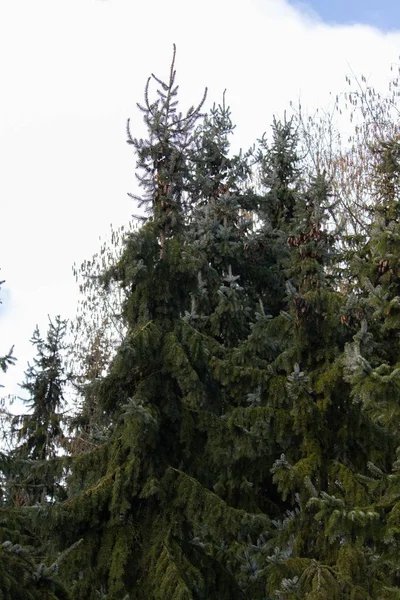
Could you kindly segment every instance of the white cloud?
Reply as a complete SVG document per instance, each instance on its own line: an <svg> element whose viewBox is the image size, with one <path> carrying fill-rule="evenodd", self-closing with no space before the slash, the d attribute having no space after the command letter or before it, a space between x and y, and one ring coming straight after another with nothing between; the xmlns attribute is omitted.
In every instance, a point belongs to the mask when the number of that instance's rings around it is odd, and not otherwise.
<svg viewBox="0 0 400 600"><path fill-rule="evenodd" d="M273 113L280 113L301 96L304 105L326 104L329 90L335 93L344 88L344 79L349 63L355 72L373 76L378 86L384 86L390 63L397 58L400 34L386 34L366 26L336 27L326 25L310 13L279 0L204 0L196 5L185 0L154 0L150 3L119 0L15 0L0 7L0 76L3 90L0 99L0 206L1 210L0 253L1 279L7 279L8 304L0 321L0 354L15 342L19 365L2 378L9 392L14 390L30 355L28 340L37 322L45 333L47 313L71 316L76 299L76 288L71 269L72 262L87 259L98 247L98 237L107 233L110 221L117 224L127 220L136 209L125 193L134 188L134 158L125 142L125 120L130 115L134 132L144 132L135 102L141 101L146 77L153 71L160 75L167 74L174 42L178 45L177 68L184 105L200 100L204 86L209 85L209 101L220 100L225 87L237 126L236 145L248 146L269 127Z"/></svg>

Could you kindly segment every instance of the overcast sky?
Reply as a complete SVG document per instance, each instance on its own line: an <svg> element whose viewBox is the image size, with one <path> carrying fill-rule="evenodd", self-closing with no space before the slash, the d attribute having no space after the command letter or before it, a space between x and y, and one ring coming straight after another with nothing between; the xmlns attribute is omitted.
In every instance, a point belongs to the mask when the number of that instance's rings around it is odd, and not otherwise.
<svg viewBox="0 0 400 600"><path fill-rule="evenodd" d="M48 314L72 317L75 311L77 291L71 265L90 257L99 247L99 236L106 236L111 222L117 227L137 211L126 192L134 190L134 156L125 142L125 122L131 116L133 134L144 133L136 102L142 100L145 81L151 72L167 76L174 41L178 45L177 66L183 108L200 99L205 85L209 87L209 101L220 101L225 87L237 127L235 146L247 147L269 127L274 113L282 115L290 100L301 98L305 106L327 105L330 90L335 94L345 88L345 76L350 68L385 88L391 64L397 62L400 46L400 33L396 33L399 11L394 2L380 2L378 9L385 7L385 18L376 18L377 29L362 23L373 23L372 12L363 10L368 2L329 2L321 0L303 4L272 0L205 0L195 4L186 0L15 0L0 3L0 161L0 279L7 279L0 293L0 356L14 343L19 365L1 377L5 394L16 391L31 354L29 339L37 322L45 335Z"/></svg>

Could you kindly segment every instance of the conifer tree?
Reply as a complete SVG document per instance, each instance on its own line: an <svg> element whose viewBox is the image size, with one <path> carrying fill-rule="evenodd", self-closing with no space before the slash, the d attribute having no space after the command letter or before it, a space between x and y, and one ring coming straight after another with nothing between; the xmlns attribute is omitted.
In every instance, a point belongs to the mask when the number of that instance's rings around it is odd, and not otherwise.
<svg viewBox="0 0 400 600"><path fill-rule="evenodd" d="M293 119L287 120L286 115L283 122L274 118L272 126L272 143L269 147L265 134L259 142L260 146L258 156L260 171L259 176L262 187L266 190L261 207L264 218L270 225L273 230L287 229L294 217L298 194L301 172L299 167L298 144L298 138Z"/></svg>
<svg viewBox="0 0 400 600"><path fill-rule="evenodd" d="M34 331L31 341L37 352L32 365L28 365L25 382L21 386L30 396L25 402L29 409L29 413L13 417L13 433L16 439L16 445L11 455L21 466L21 471L18 476L18 487L15 491L19 498L18 502L29 506L46 499L53 500L63 494L60 482L62 467L62 463L59 459L59 451L64 446L66 441L62 425L62 410L65 406L65 391L69 378L64 362L63 353L66 349L65 342L67 323L57 316L54 321L49 320L49 326L46 339L41 338L38 328Z"/></svg>
<svg viewBox="0 0 400 600"><path fill-rule="evenodd" d="M149 217L143 226L127 236L121 259L103 278L105 286L116 280L124 291L123 317L127 333L113 360L108 373L97 385L99 408L110 424L105 436L96 446L74 459L68 485L69 499L54 508L55 531L62 549L81 536L84 540L65 565L64 578L73 584L72 597L76 600L100 597L161 600L228 599L244 598L250 580L241 575L252 567L244 557L248 534L255 538L269 528L269 519L258 509L251 483L242 475L239 487L235 478L221 490L223 475L239 469L244 446L249 456L254 444L243 429L241 455L237 456L227 412L229 396L213 372L211 356L225 353L223 340L228 336L228 322L218 328L219 334L196 325L186 315L193 310L192 298L199 294L199 273L210 268L188 234L188 226L198 205L217 194L213 183L207 197L196 166L196 125L201 117L201 105L184 115L178 112L174 62L168 82L152 77L159 84L158 97L154 102L150 100L150 81L146 87L143 112L149 135L148 140L137 140L128 132L128 141L136 150L140 181L146 192L141 201L148 209ZM217 289L223 283L222 276L229 277L225 287L237 291L231 286L235 277L230 256L215 272ZM198 303L199 322L216 312L213 302L209 311ZM259 588L253 598L263 598L264 590ZM223 216L218 214L219 226L224 227Z"/></svg>
<svg viewBox="0 0 400 600"><path fill-rule="evenodd" d="M45 512L52 531L49 555L73 545L61 570L74 600L139 600L251 599L256 600L369 600L399 598L399 475L398 402L398 199L399 151L396 137L378 146L375 179L378 197L368 241L345 271L355 292L347 299L343 292L343 241L331 223L341 223L326 175L317 168L315 178L300 167L294 121L274 122L271 146L262 138L260 152L231 156L229 144L233 126L225 100L203 116L203 103L184 114L179 112L174 57L167 82L152 75L147 84L142 112L149 135L144 141L134 138L128 121L128 141L137 155L137 176L145 194L134 198L148 211L142 225L126 235L120 255L95 281L103 299L119 290L122 303L117 319L124 339L112 353L106 331L93 332L81 373L82 404L74 424L76 440L66 485L68 499L54 502ZM261 190L252 190L250 158L255 156L260 168ZM151 98L151 83L159 84L155 101Z"/></svg>
<svg viewBox="0 0 400 600"><path fill-rule="evenodd" d="M274 118L272 126L272 140L270 145L265 135L261 138L256 156L260 186L256 210L258 228L249 242L248 259L252 275L252 280L258 284L258 295L269 314L277 316L284 306L286 276L285 271L288 258L287 240L302 186L302 181L298 151L298 138L293 119L286 120L286 114L283 123Z"/></svg>
<svg viewBox="0 0 400 600"><path fill-rule="evenodd" d="M21 508L15 500L16 480L21 472L21 461L15 459L10 452L0 451L0 458L0 599L5 600L67 600L68 595L66 590L57 577L61 556L48 566L38 557L37 540L37 535L32 533L32 526L31 515L22 512ZM6 356L0 359L0 369L4 372L16 361L12 349ZM10 420L10 415L5 411L1 414ZM18 485L18 494L21 498L21 489ZM26 469L26 463L22 466Z"/></svg>
<svg viewBox="0 0 400 600"><path fill-rule="evenodd" d="M346 352L347 378L351 384L354 401L360 403L364 412L382 428L390 442L390 451L385 463L371 462L369 483L371 508L380 520L380 527L369 543L375 557L370 567L375 579L376 597L395 598L400 595L400 582L398 567L400 557L398 537L399 527L399 507L400 475L399 471L400 443L398 424L399 417L400 363L399 348L400 314L399 305L400 291L400 204L399 200L400 170L400 148L398 136L390 136L376 144L373 149L377 161L374 176L374 199L373 218L370 228L368 242L362 256L356 257L353 267L362 285L351 300L352 316L356 313L358 317L358 331L352 343L347 345Z"/></svg>
<svg viewBox="0 0 400 600"><path fill-rule="evenodd" d="M369 491L365 479L369 476L368 462L373 460L382 467L388 444L379 427L353 403L343 372L343 349L349 334L341 318L344 300L333 277L332 263L337 260L334 234L327 228L327 210L329 203L329 185L323 174L317 174L295 206L292 234L288 238L290 257L287 270L287 310L271 322L271 329L279 327L287 341L283 350L270 365L265 401L272 411L273 436L280 441L281 452L270 472L283 501L281 517L276 520L278 542L275 551L267 555L268 587L274 598L318 600L336 598L373 598L367 549L363 547L372 529L377 526L377 513L369 508Z"/></svg>
<svg viewBox="0 0 400 600"><path fill-rule="evenodd" d="M247 259L248 239L252 226L251 210L254 206L254 194L248 187L250 172L247 155L239 154L230 157L230 137L234 130L229 107L225 104L225 92L222 104L215 105L205 117L196 131L196 142L192 156L193 168L190 195L196 201L191 213L186 237L201 265L198 275L198 288L191 295L191 307L187 314L188 321L226 346L234 347L248 332L248 314L253 298L246 293L249 272Z"/></svg>

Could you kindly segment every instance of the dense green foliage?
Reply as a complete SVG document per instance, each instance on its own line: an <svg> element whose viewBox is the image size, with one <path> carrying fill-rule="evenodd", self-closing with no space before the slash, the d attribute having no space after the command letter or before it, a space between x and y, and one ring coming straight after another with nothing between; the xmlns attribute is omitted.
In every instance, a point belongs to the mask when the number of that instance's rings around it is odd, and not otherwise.
<svg viewBox="0 0 400 600"><path fill-rule="evenodd" d="M1 409L2 428L6 430L10 445L15 432L17 440L15 447L8 453L0 452L0 600L66 600L69 595L57 576L61 555L51 562L48 550L49 544L45 544L46 534L36 523L41 504L45 505L55 497L55 489L60 486L60 462L56 454L56 439L61 433L60 420L57 410L61 405L63 381L62 376L61 342L65 332L66 323L57 318L55 324L51 323L46 341L42 340L36 327L32 341L38 350L38 356L34 360L34 366L29 366L26 382L22 387L30 393L30 406L33 412L29 415L13 416ZM16 361L11 350L0 365L3 372ZM44 558L45 553L47 560L45 565Z"/></svg>
<svg viewBox="0 0 400 600"><path fill-rule="evenodd" d="M12 420L12 433L15 438L15 444L11 456L19 466L14 474L16 482L14 493L18 498L18 504L28 506L34 505L42 500L50 501L64 497L61 483L62 473L62 463L59 459L59 452L67 443L62 427L62 410L65 405L64 395L69 376L66 372L62 354L66 348L64 340L68 323L57 316L54 322L50 321L46 339L42 339L37 326L30 341L38 352L25 374L27 379L20 387L30 395L25 401L30 413L14 416Z"/></svg>
<svg viewBox="0 0 400 600"><path fill-rule="evenodd" d="M135 152L143 196L132 196L147 210L139 225L124 235L121 253L94 277L91 264L87 289L94 299L113 295L113 311L87 343L76 386L79 395L73 420L63 420L64 390L69 379L62 357L66 324L57 317L44 341L36 330L33 341L39 353L22 387L30 393L30 412L12 420L17 442L2 458L2 496L0 530L0 598L70 598L74 600L302 600L376 600L400 598L400 438L399 433L400 401L400 140L394 134L378 137L369 150L374 159L369 171L368 216L363 215L363 236L344 225L335 180L315 163L313 169L299 157L299 133L294 120L273 121L271 137L263 136L251 151L234 155L229 145L234 128L225 99L203 115L204 99L185 113L179 111L174 59L167 82L152 75L147 84L142 112L149 136L144 140L133 137L128 121L128 142ZM111 350L106 325L117 319L124 339ZM40 552L52 567L36 566ZM62 585L53 576L59 565ZM11 356L0 362L4 371Z"/></svg>

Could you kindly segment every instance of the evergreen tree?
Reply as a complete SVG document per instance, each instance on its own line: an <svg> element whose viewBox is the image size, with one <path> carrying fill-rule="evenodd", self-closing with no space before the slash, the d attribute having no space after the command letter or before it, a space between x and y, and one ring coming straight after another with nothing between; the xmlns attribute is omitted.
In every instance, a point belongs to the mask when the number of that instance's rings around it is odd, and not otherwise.
<svg viewBox="0 0 400 600"><path fill-rule="evenodd" d="M286 268L288 259L287 240L295 213L295 209L303 184L297 147L298 138L293 119L286 120L286 115L283 122L274 119L272 126L272 141L269 145L265 134L259 141L259 147L255 157L257 162L260 188L255 210L258 226L248 245L248 261L253 283L257 284L258 295L269 314L277 316L284 307L285 297Z"/></svg>
<svg viewBox="0 0 400 600"><path fill-rule="evenodd" d="M375 586L376 597L395 598L400 596L399 558L399 508L400 474L399 470L400 444L398 425L399 416L400 364L399 348L400 314L399 305L400 291L400 204L399 200L400 170L400 145L396 135L383 140L374 146L376 165L374 176L374 207L368 242L362 256L357 257L352 267L362 284L352 300L353 315L357 310L359 329L353 341L346 349L347 378L351 384L354 401L360 403L364 412L385 431L391 443L391 452L385 464L372 462L369 485L371 510L375 512L380 522L380 527L368 544L375 555L371 569L377 582Z"/></svg>
<svg viewBox="0 0 400 600"><path fill-rule="evenodd" d="M260 171L259 176L262 187L266 190L261 208L264 218L270 225L273 230L288 229L294 218L298 195L301 172L299 165L298 147L298 138L293 119L286 120L286 114L283 123L274 118L272 126L272 143L269 147L265 134L259 142L260 146L258 156Z"/></svg>
<svg viewBox="0 0 400 600"><path fill-rule="evenodd" d="M265 557L268 564L268 589L274 598L318 600L336 598L371 598L373 587L369 569L371 558L366 547L371 530L377 527L377 513L369 509L368 462L373 461L382 467L387 457L388 440L379 427L353 403L343 372L343 351L349 333L341 318L344 297L339 293L332 266L336 259L334 234L328 229L329 186L323 174L318 174L295 205L291 236L287 237L291 255L287 270L287 310L269 324L272 331L280 330L285 339L285 346L269 367L264 401L272 413L271 424L272 436L280 442L281 451L272 468L273 480L282 498L282 514L276 521L277 531L276 549Z"/></svg>
<svg viewBox="0 0 400 600"><path fill-rule="evenodd" d="M230 137L234 129L229 108L225 105L225 93L222 104L213 106L209 115L205 116L196 133L196 143L191 157L193 164L190 194L195 203L190 215L186 238L201 264L198 274L198 287L191 295L191 306L186 316L189 323L226 346L233 347L248 334L248 315L253 298L245 291L249 277L247 254L249 234L252 228L251 209L254 205L253 194L247 187L250 175L247 155L229 156Z"/></svg>
<svg viewBox="0 0 400 600"><path fill-rule="evenodd" d="M225 100L203 116L203 103L184 114L179 112L174 57L167 83L152 75L147 83L142 111L149 135L144 141L133 138L128 121L128 143L134 147L143 197L134 197L148 211L142 225L125 236L122 251L100 276L96 273L97 297L106 303L108 294L122 299L121 310L110 310L98 331L91 330L82 360L79 387L83 399L73 426L75 435L64 500L56 489L63 472L49 469L58 452L53 439L64 436L58 418L60 393L51 394L53 411L44 411L50 364L29 370L26 387L42 408L23 419L19 445L11 462L4 461L4 472L19 473L16 464L35 465L31 478L42 497L31 495L26 504L46 500L39 509L51 527L47 557L72 546L61 569L74 600L112 599L187 600L215 599L290 600L374 600L399 598L399 363L398 351L399 281L398 181L400 154L397 137L380 144L375 153L376 201L367 244L358 238L351 264L343 253L342 231L331 227L342 220L331 197L331 183L319 169L311 180L299 161L294 121L274 122L271 145L262 138L259 153L230 155L230 137L234 128ZM18 555L22 534L32 542L32 522L25 522L4 549ZM114 352L106 326L116 314L123 339ZM261 190L252 190L251 157L259 164ZM343 271L354 291L349 298L344 297ZM156 100L151 100L151 81L158 84ZM63 389L63 374L54 390ZM46 347L37 333L38 348ZM24 511L14 511L16 523Z"/></svg>
<svg viewBox="0 0 400 600"><path fill-rule="evenodd" d="M150 137L146 140L133 138L130 131L130 120L127 126L128 143L134 146L138 157L136 177L146 192L143 196L130 195L138 202L139 207L144 206L157 228L160 251L160 258L165 258L165 241L181 232L184 224L185 204L188 198L185 193L188 189L189 171L187 156L190 148L194 143L194 127L201 114L201 109L205 101L207 89L198 107L190 107L185 116L177 112L177 97L178 87L175 82L175 54L176 50L174 45L174 53L169 80L166 84L153 75L148 79L144 94L145 103L137 105L142 114ZM157 99L151 103L149 97L149 87L152 80L158 82Z"/></svg>
<svg viewBox="0 0 400 600"><path fill-rule="evenodd" d="M187 315L193 308L192 301L201 287L199 272L210 270L202 254L187 234L197 205L208 200L198 173L202 170L196 162L196 129L201 107L190 109L186 115L178 114L174 64L168 83L152 77L159 84L158 99L150 102L148 82L142 109L149 132L149 140L138 140L127 134L138 155L139 179L146 193L142 201L148 208L150 217L142 227L127 236L121 260L103 277L104 285L115 280L124 288L123 316L128 333L118 350L108 373L97 385L99 408L110 424L107 434L96 446L74 459L68 485L69 500L54 508L56 531L61 547L67 546L78 537L83 537L83 542L66 563L64 577L73 584L73 600L101 597L140 599L232 599L245 597L242 573L250 567L243 557L248 535L257 536L269 528L269 519L258 509L251 483L242 474L239 482L221 489L222 480L233 468L240 471L240 462L227 416L229 396L213 373L210 357L224 353L229 323L215 328L214 332L195 326ZM234 258L214 268L217 288L221 287L222 277L230 277L226 286L233 290L234 272L228 269ZM250 437L242 430L242 444L250 455L254 446ZM203 315L208 319L216 306L212 304ZM213 184L207 197L215 197L216 192ZM201 324L202 310L199 304L197 311ZM262 590L255 598L265 596Z"/></svg>
<svg viewBox="0 0 400 600"><path fill-rule="evenodd" d="M39 501L53 500L63 494L61 481L63 465L59 458L60 450L65 444L66 440L62 425L63 414L61 412L65 405L65 391L69 378L64 362L63 353L66 349L65 340L67 323L57 316L54 322L50 320L46 339L42 339L37 327L34 332L31 341L37 352L32 365L28 365L25 382L21 385L22 389L28 391L30 398L25 401L30 413L15 416L13 420L13 432L16 438L16 446L12 452L12 457L16 459L21 466L21 471L18 476L18 487L15 491L19 498L19 504L32 505Z"/></svg>
<svg viewBox="0 0 400 600"><path fill-rule="evenodd" d="M18 496L22 498L20 485L16 486L16 479L20 480L21 464L26 471L26 464L14 458L11 454L1 451L0 456L0 594L1 600L67 600L68 596L66 590L57 577L61 556L48 567L38 556L37 547L37 537L32 531L31 515L22 512L15 496L16 487ZM0 368L4 373L16 360L12 349L6 356L0 359ZM6 411L2 411L2 415L10 422L10 416Z"/></svg>

